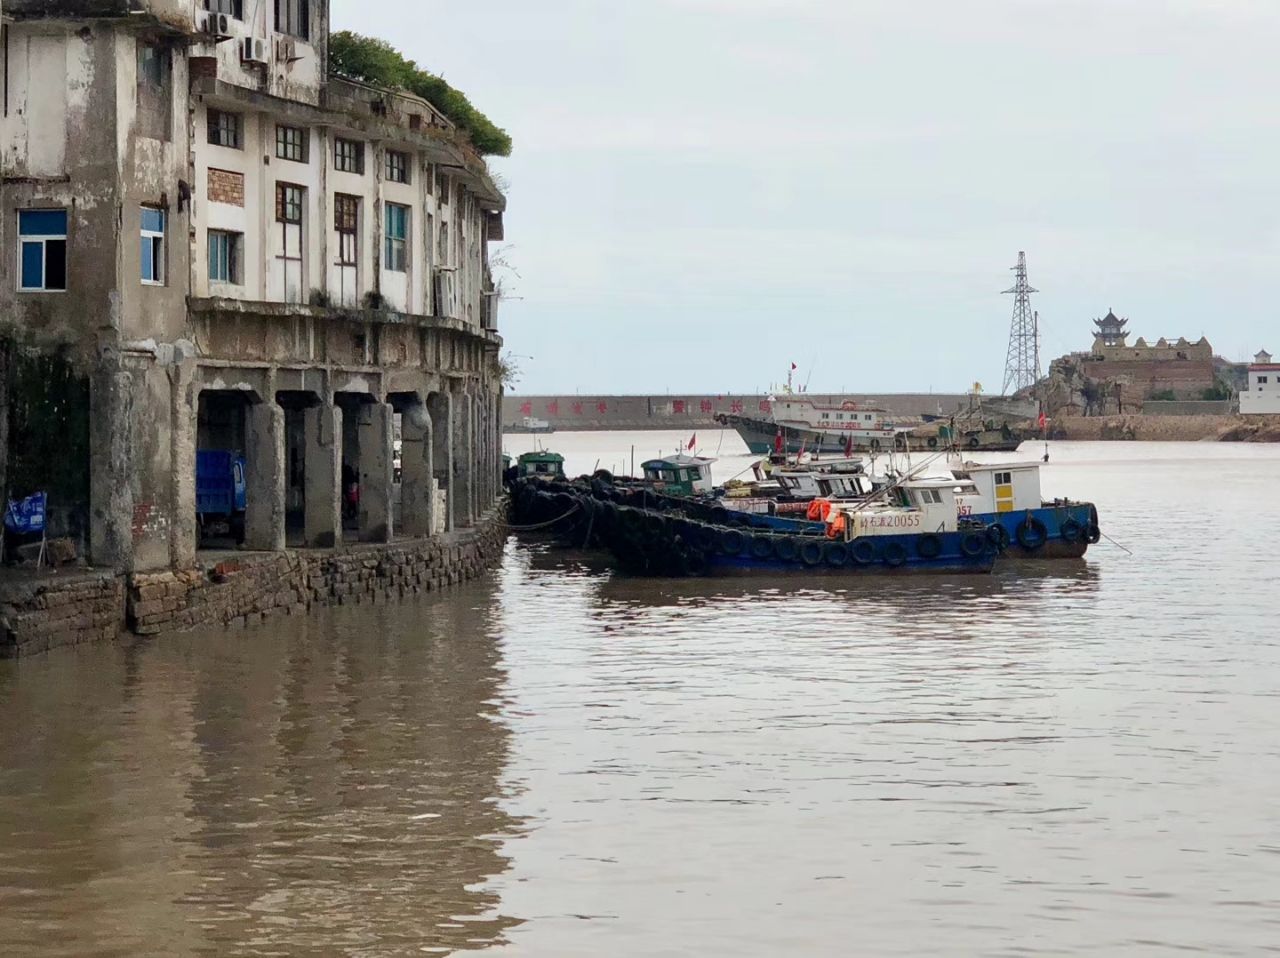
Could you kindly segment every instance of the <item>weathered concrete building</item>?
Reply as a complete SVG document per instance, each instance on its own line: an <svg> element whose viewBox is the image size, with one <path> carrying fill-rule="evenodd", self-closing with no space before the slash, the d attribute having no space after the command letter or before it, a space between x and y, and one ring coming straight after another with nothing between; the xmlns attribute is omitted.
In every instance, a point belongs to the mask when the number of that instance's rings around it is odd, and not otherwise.
<svg viewBox="0 0 1280 958"><path fill-rule="evenodd" d="M244 456L247 484L243 540L253 550L335 546L351 539L376 543L468 526L499 496L501 399L495 308L486 244L502 237L503 196L465 137L425 100L331 76L327 64L328 8L326 0L4 0L4 124L0 134L0 337L10 358L0 409L38 388L68 462L32 455L36 425L23 437L0 435L0 469L14 493L52 485L51 515L83 543L93 564L130 572L192 565L197 546L196 450L223 449ZM341 500L344 470L359 477L359 516L344 530ZM49 376L36 360L65 371L65 392L50 400Z"/></svg>
<svg viewBox="0 0 1280 958"><path fill-rule="evenodd" d="M1273 362L1273 356L1264 350L1260 350L1248 368L1246 387L1240 391L1240 413L1247 415L1280 415L1280 363Z"/></svg>

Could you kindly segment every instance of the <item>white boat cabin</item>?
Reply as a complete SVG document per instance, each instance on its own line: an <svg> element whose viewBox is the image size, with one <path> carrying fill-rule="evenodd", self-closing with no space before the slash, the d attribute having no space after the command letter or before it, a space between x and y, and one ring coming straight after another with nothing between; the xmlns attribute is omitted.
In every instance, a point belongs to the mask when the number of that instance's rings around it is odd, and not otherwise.
<svg viewBox="0 0 1280 958"><path fill-rule="evenodd" d="M655 490L674 495L694 495L709 494L713 488L710 467L716 460L681 454L652 460L642 463L643 477L652 484Z"/></svg>
<svg viewBox="0 0 1280 958"><path fill-rule="evenodd" d="M871 478L860 470L856 471L827 470L815 471L809 467L776 469L771 476L787 495L794 498L804 498L857 499L870 494L874 488Z"/></svg>
<svg viewBox="0 0 1280 958"><path fill-rule="evenodd" d="M1011 512L1039 508L1043 505L1040 482L1040 462L988 463L965 462L950 469L956 480L966 480L972 483L973 491L960 496L959 503L963 514L986 514Z"/></svg>
<svg viewBox="0 0 1280 958"><path fill-rule="evenodd" d="M909 479L890 492L885 501L868 504L834 502L827 521L843 527L843 538L847 541L868 536L955 532L958 528L958 499L963 491L972 489L969 481L941 477Z"/></svg>

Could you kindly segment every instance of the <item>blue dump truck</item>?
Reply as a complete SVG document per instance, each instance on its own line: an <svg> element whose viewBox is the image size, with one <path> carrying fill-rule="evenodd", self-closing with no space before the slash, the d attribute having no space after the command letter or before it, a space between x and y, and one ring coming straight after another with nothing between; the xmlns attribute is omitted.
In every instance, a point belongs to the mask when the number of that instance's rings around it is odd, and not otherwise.
<svg viewBox="0 0 1280 958"><path fill-rule="evenodd" d="M231 452L218 450L198 450L196 454L196 505L200 538L230 536L238 543L243 541L246 500L245 460Z"/></svg>

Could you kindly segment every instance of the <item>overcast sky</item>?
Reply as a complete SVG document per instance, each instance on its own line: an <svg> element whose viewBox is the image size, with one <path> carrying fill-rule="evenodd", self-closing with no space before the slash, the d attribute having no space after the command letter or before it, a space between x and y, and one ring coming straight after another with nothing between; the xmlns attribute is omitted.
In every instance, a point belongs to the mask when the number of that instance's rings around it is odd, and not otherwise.
<svg viewBox="0 0 1280 958"><path fill-rule="evenodd" d="M976 380L995 391L1002 380L1011 308L1009 268L1026 249L1047 357L1088 346L1092 319L1113 307L1139 336L1208 336L1218 353L1239 360L1264 345L1280 353L1275 286L1280 248L1280 4L1273 0L676 0L332 0L333 25L387 38L426 68L441 73L514 138L513 156L492 163L509 184L506 257L520 273L500 311L501 331L524 371L516 392L732 391L766 387L795 359L815 391L959 390Z"/></svg>

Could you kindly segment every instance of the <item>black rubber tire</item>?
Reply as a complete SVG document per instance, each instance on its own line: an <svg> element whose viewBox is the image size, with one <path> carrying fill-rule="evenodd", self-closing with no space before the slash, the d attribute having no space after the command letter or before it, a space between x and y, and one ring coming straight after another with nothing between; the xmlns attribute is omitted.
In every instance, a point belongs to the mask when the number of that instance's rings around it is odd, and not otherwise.
<svg viewBox="0 0 1280 958"><path fill-rule="evenodd" d="M869 443L869 449L874 452L878 452L881 448L881 444L879 438L872 438Z"/></svg>
<svg viewBox="0 0 1280 958"><path fill-rule="evenodd" d="M884 547L882 551L882 560L884 564L892 568L896 568L906 564L908 557L908 553L906 548L899 542L888 542Z"/></svg>
<svg viewBox="0 0 1280 958"><path fill-rule="evenodd" d="M1005 551L1011 543L1011 537L1006 527L999 523L994 523L987 528L986 533L987 539L1001 552Z"/></svg>
<svg viewBox="0 0 1280 958"><path fill-rule="evenodd" d="M806 566L813 567L821 564L825 559L823 545L820 543L811 541L805 543L800 547L799 556L802 563Z"/></svg>
<svg viewBox="0 0 1280 958"><path fill-rule="evenodd" d="M773 557L774 553L774 544L770 537L761 535L751 536L750 545L750 551L753 558L760 559L767 559Z"/></svg>
<svg viewBox="0 0 1280 958"><path fill-rule="evenodd" d="M943 546L942 539L936 534L929 533L922 536L917 540L917 551L920 557L926 559L932 559L936 558L940 555Z"/></svg>
<svg viewBox="0 0 1280 958"><path fill-rule="evenodd" d="M684 558L683 565L684 574L691 577L698 577L705 576L708 571L708 560L703 552L695 549L690 551Z"/></svg>
<svg viewBox="0 0 1280 958"><path fill-rule="evenodd" d="M968 448L973 449L977 449L980 445L980 441L979 437L975 436L971 436L967 441Z"/></svg>
<svg viewBox="0 0 1280 958"><path fill-rule="evenodd" d="M774 542L774 553L779 560L786 562L791 562L796 561L799 557L799 545L794 538L789 536L776 539Z"/></svg>
<svg viewBox="0 0 1280 958"><path fill-rule="evenodd" d="M1043 523L1031 515L1019 525L1016 532L1016 538L1020 546L1028 551L1034 551L1042 547L1047 539L1047 531Z"/></svg>
<svg viewBox="0 0 1280 958"><path fill-rule="evenodd" d="M849 549L850 556L857 565L869 565L876 561L877 555L876 543L868 539L858 539L853 542Z"/></svg>
<svg viewBox="0 0 1280 958"><path fill-rule="evenodd" d="M961 550L965 556L972 558L980 556L986 551L988 544L987 540L982 535L972 532L964 536L961 542Z"/></svg>
<svg viewBox="0 0 1280 958"><path fill-rule="evenodd" d="M718 542L719 551L726 556L736 556L741 554L746 544L746 538L742 532L736 529L727 529L719 531Z"/></svg>
<svg viewBox="0 0 1280 958"><path fill-rule="evenodd" d="M839 542L826 543L824 550L824 559L827 565L833 568L844 568L848 564L850 556L848 547L844 544Z"/></svg>
<svg viewBox="0 0 1280 958"><path fill-rule="evenodd" d="M1085 542L1090 545L1096 544L1100 541L1102 534L1099 526L1095 523L1091 523L1085 533Z"/></svg>
<svg viewBox="0 0 1280 958"><path fill-rule="evenodd" d="M905 450L908 444L908 440L904 434L897 434L894 439L894 445L897 450Z"/></svg>
<svg viewBox="0 0 1280 958"><path fill-rule="evenodd" d="M932 450L937 448L939 443L938 438L939 437L934 436L927 438L927 447Z"/></svg>
<svg viewBox="0 0 1280 958"><path fill-rule="evenodd" d="M1059 533L1060 537L1064 542L1073 543L1079 541L1085 530L1078 521L1072 518L1068 518L1061 523Z"/></svg>

